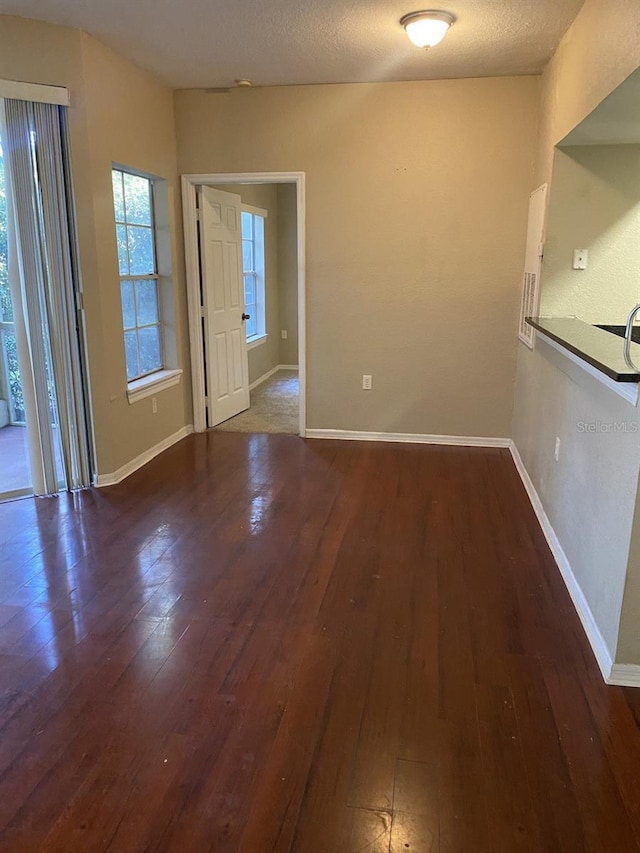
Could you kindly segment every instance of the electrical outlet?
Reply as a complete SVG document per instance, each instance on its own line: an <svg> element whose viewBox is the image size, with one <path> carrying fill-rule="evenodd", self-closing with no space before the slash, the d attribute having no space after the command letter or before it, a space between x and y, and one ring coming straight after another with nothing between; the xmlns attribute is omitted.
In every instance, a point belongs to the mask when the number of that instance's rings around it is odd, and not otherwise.
<svg viewBox="0 0 640 853"><path fill-rule="evenodd" d="M157 398L155 396L151 398L152 412L152 414L156 414L158 410L157 402Z"/></svg>
<svg viewBox="0 0 640 853"><path fill-rule="evenodd" d="M287 330L281 330L281 339L285 340L288 338L288 334Z"/></svg>
<svg viewBox="0 0 640 853"><path fill-rule="evenodd" d="M558 462L560 457L560 448L561 442L559 437L556 437L555 443L554 456L555 461Z"/></svg>
<svg viewBox="0 0 640 853"><path fill-rule="evenodd" d="M363 390L372 390L372 375L362 375L362 386Z"/></svg>

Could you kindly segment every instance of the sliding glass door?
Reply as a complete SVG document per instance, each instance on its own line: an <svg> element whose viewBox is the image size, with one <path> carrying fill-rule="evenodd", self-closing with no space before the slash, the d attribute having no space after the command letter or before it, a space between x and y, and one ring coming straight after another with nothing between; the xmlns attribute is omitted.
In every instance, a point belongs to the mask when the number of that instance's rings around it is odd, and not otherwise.
<svg viewBox="0 0 640 853"><path fill-rule="evenodd" d="M32 493L32 485L27 442L26 417L18 357L13 306L8 274L8 237L7 200L3 151L0 139L0 498Z"/></svg>
<svg viewBox="0 0 640 853"><path fill-rule="evenodd" d="M77 264L65 108L53 104L7 99L0 101L0 500L25 494L42 495L89 485L91 480L85 386L81 355L82 316L77 307L80 285Z"/></svg>

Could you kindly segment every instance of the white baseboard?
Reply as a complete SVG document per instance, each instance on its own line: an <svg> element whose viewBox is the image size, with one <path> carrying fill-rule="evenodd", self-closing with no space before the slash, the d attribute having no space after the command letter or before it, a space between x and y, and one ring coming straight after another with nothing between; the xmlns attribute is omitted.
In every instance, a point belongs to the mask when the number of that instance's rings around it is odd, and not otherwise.
<svg viewBox="0 0 640 853"><path fill-rule="evenodd" d="M381 442L410 443L456 446L481 447L492 447L511 448L511 440L506 438L457 436L404 433L374 432L330 429L306 429L305 438L370 441Z"/></svg>
<svg viewBox="0 0 640 853"><path fill-rule="evenodd" d="M599 629L587 600L574 574L568 559L548 518L538 494L514 442L511 442L510 448L514 462L530 500L548 544L570 595L592 649L601 672L606 683L624 686L640 686L640 667L629 665L614 665L610 652Z"/></svg>
<svg viewBox="0 0 640 853"><path fill-rule="evenodd" d="M613 666L608 681L610 685L633 687L640 687L640 666L633 664L613 664Z"/></svg>
<svg viewBox="0 0 640 853"><path fill-rule="evenodd" d="M281 370L298 370L298 365L279 364L265 373L252 383L250 384L249 389L251 391L267 380L277 372Z"/></svg>
<svg viewBox="0 0 640 853"><path fill-rule="evenodd" d="M187 425L149 449L122 466L114 472L109 474L99 474L95 485L99 487L103 487L117 484L146 464L169 447L181 440L193 432L193 425Z"/></svg>

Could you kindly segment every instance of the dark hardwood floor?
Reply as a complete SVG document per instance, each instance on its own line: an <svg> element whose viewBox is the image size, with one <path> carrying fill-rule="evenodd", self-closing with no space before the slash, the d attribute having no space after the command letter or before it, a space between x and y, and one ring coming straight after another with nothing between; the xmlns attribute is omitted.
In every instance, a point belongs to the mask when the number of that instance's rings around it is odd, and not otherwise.
<svg viewBox="0 0 640 853"><path fill-rule="evenodd" d="M637 692L605 686L507 451L302 440L292 436L216 433L189 437L118 486L48 499L18 501L0 506L0 851L232 853L357 853L515 853L523 851L623 853L640 850L640 699Z"/></svg>

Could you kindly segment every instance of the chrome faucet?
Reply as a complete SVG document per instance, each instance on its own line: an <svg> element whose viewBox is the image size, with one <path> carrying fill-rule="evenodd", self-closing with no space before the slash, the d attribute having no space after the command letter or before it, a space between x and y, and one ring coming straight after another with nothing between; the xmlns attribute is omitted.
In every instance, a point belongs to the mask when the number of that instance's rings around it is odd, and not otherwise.
<svg viewBox="0 0 640 853"><path fill-rule="evenodd" d="M631 358L631 348L633 323L637 314L640 310L640 304L637 304L631 311L628 316L626 325L624 349L624 358L629 367L630 367L637 372L640 372L640 370L633 362Z"/></svg>

